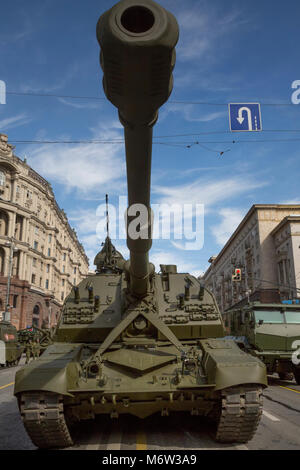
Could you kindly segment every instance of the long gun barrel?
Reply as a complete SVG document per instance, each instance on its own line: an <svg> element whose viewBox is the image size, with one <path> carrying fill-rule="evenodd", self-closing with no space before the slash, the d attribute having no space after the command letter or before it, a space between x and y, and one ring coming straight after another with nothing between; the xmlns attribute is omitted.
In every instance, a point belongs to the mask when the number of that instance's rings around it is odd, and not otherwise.
<svg viewBox="0 0 300 470"><path fill-rule="evenodd" d="M97 37L101 48L100 61L104 73L103 85L106 96L118 109L120 121L124 127L126 154L128 194L127 226L127 245L130 251L130 262L127 267L130 277L130 289L133 294L140 297L146 295L149 288L149 278L154 265L149 264L148 255L152 242L152 227L150 203L151 160L152 148L152 128L157 119L159 107L166 102L172 90L173 84L172 70L175 64L175 48L178 38L178 25L174 16L152 0L122 0L100 17L97 26ZM137 205L142 205L147 215L146 221L140 229L140 236L135 236L129 231L135 214L142 212Z"/></svg>

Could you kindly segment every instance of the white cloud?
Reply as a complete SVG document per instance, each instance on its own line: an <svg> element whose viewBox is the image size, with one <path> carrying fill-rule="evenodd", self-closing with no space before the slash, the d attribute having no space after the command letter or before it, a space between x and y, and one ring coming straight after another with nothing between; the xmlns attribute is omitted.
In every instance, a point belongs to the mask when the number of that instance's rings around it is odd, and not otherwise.
<svg viewBox="0 0 300 470"><path fill-rule="evenodd" d="M217 243L222 246L226 243L239 224L242 220L244 216L246 211L241 209L229 208L224 208L219 211L219 215L222 217L222 221L217 225L212 226L211 230L215 238Z"/></svg>
<svg viewBox="0 0 300 470"><path fill-rule="evenodd" d="M46 178L60 184L64 185L67 191L73 190L77 190L85 194L90 194L93 190L103 195L108 186L112 191L112 188L120 187L120 180L125 174L125 164L123 156L120 155L121 145L110 143L98 145L91 143L89 144L65 144L49 145L45 144L37 147L31 147L28 151L29 155L28 160L30 165L38 172ZM109 141L123 137L115 126L113 121L112 125L109 123L97 129L92 130L93 134L92 139Z"/></svg>
<svg viewBox="0 0 300 470"><path fill-rule="evenodd" d="M294 198L296 199L291 199L279 202L279 204L284 204L291 205L300 204L300 199L298 198Z"/></svg>
<svg viewBox="0 0 300 470"><path fill-rule="evenodd" d="M71 224L75 226L76 230L81 233L89 234L93 233L96 234L97 221L96 216L96 209L87 209L81 208L74 211L69 212L68 218Z"/></svg>
<svg viewBox="0 0 300 470"><path fill-rule="evenodd" d="M50 84L42 83L44 84L37 83L36 79L32 80L31 84L27 83L21 83L20 90L25 93L47 93L51 94L58 90L63 89L67 84L75 79L83 66L83 64L78 62L74 62L68 66L67 70L63 75L59 75L57 79Z"/></svg>
<svg viewBox="0 0 300 470"><path fill-rule="evenodd" d="M186 184L180 186L166 187L156 185L154 188L154 192L160 195L159 200L160 203L173 204L205 204L205 212L214 205L215 205L225 200L257 188L264 186L266 183L241 175L237 175L232 177L216 180L218 181L209 181L203 178L199 178Z"/></svg>
<svg viewBox="0 0 300 470"><path fill-rule="evenodd" d="M8 118L2 119L0 122L0 130L3 131L7 131L8 129L12 129L26 124L30 122L31 122L31 118L30 118L24 113Z"/></svg>
<svg viewBox="0 0 300 470"><path fill-rule="evenodd" d="M163 109L160 114L160 121L164 120L171 112L176 114L181 113L186 121L191 122L209 122L217 119L226 116L226 111L221 111L205 113L205 114L201 113L199 106L191 104L175 103L171 103L166 105Z"/></svg>
<svg viewBox="0 0 300 470"><path fill-rule="evenodd" d="M218 42L244 22L239 19L241 13L237 10L231 10L225 17L216 12L212 8L199 10L198 1L194 7L189 6L187 10L183 10L176 16L181 30L180 39L177 49L177 55L180 61L194 60L198 60L203 57L209 58L213 49L218 47Z"/></svg>
<svg viewBox="0 0 300 470"><path fill-rule="evenodd" d="M93 101L89 102L77 102L78 100L71 102L63 98L58 98L58 102L59 101L63 104L70 106L76 109L99 109L101 104L101 102L100 101L94 102Z"/></svg>
<svg viewBox="0 0 300 470"><path fill-rule="evenodd" d="M12 29L12 32L8 33L1 33L0 36L0 44L3 46L7 46L11 44L15 44L21 41L23 41L29 37L32 36L33 32L35 31L31 21L27 18L23 18L22 25L21 27Z"/></svg>

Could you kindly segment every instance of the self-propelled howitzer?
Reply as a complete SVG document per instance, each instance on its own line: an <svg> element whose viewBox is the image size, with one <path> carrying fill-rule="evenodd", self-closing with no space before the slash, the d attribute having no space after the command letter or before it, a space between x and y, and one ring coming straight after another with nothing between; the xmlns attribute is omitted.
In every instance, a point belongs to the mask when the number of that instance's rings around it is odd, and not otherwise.
<svg viewBox="0 0 300 470"><path fill-rule="evenodd" d="M172 72L175 62L175 47L178 37L178 26L174 17L152 0L123 0L99 18L97 35L101 48L101 64L104 74L103 83L106 96L118 109L121 122L124 126L128 185L127 242L131 259L126 262L114 248L108 236L102 249L95 259L97 271L75 287L65 301L60 320L53 341L40 358L17 373L15 391L26 430L35 444L40 447L68 446L72 444L70 422L90 419L99 414L108 414L113 418L129 413L144 418L158 412L162 416L181 411L189 412L196 420L200 414L213 418L216 424L216 439L223 442L246 442L254 436L262 411L261 389L266 385L265 366L257 359L243 352L233 341L221 339L224 335L223 323L214 297L190 274L177 272L176 265L160 265L160 273L156 273L148 258L151 242L150 176L151 170L152 127L156 122L159 108L168 98L172 89Z"/></svg>

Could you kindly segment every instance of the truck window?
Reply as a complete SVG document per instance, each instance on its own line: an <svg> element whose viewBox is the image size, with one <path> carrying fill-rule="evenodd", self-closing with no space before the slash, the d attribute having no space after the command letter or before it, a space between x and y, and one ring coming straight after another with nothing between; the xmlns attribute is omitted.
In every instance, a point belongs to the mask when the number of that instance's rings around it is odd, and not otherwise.
<svg viewBox="0 0 300 470"><path fill-rule="evenodd" d="M263 320L265 324L266 323L284 323L284 316L282 312L278 310L255 310L254 315L255 313L255 320L258 324L259 320Z"/></svg>
<svg viewBox="0 0 300 470"><path fill-rule="evenodd" d="M285 312L286 322L289 323L300 323L300 311L292 311L286 310Z"/></svg>

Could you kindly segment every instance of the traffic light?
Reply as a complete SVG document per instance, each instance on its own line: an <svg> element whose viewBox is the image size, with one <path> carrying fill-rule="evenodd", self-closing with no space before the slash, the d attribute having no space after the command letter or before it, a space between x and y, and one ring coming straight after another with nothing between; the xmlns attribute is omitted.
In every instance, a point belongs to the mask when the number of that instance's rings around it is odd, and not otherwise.
<svg viewBox="0 0 300 470"><path fill-rule="evenodd" d="M234 274L232 276L232 281L241 281L242 277L242 273L240 268L236 268L234 271Z"/></svg>

